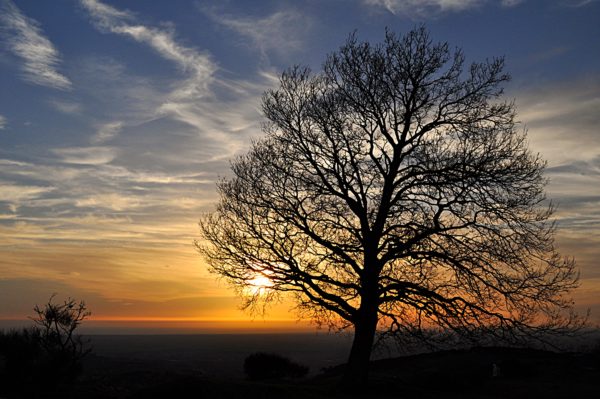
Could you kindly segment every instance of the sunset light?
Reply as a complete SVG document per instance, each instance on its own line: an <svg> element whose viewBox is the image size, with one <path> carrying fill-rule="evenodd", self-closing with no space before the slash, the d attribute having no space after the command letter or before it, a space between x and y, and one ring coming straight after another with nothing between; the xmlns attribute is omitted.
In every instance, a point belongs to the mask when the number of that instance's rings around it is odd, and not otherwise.
<svg viewBox="0 0 600 399"><path fill-rule="evenodd" d="M269 288L273 286L273 282L266 276L262 275L258 275L258 276L249 281L248 282L248 288L251 295L262 295L268 292Z"/></svg>
<svg viewBox="0 0 600 399"><path fill-rule="evenodd" d="M202 238L198 223L202 216L215 211L219 198L217 183L232 176L231 163L248 152L254 142L265 135L262 94L278 87L281 73L294 65L306 65L317 73L326 59L356 30L357 40L381 44L386 28L400 35L424 22L433 42L444 41L463 49L465 74L470 63L504 56L504 70L513 77L504 86L504 99L515 102L517 131L526 131L530 150L547 161L545 196L556 205L556 247L561 254L575 259L581 287L571 292L579 313L591 309L590 321L600 322L600 221L598 163L600 155L600 137L597 133L600 90L597 16L600 5L598 1L425 1L363 1L285 4L262 2L158 2L154 3L93 0L46 2L0 0L0 269L0 321L26 323L34 305L44 303L50 296L83 298L91 311L90 321L132 323L142 320L173 324L183 320L235 320L245 327L257 317L239 309L243 302L225 280L209 271L209 264L193 244ZM283 301L262 316L266 320L295 320L294 303ZM248 293L263 295L274 285L265 275L249 280ZM383 146L372 153L381 155Z"/></svg>
<svg viewBox="0 0 600 399"><path fill-rule="evenodd" d="M0 0L0 398L259 398L520 397L587 397L598 391L600 315L600 0L392 0L296 1L188 0L172 1L64 0L44 1Z"/></svg>

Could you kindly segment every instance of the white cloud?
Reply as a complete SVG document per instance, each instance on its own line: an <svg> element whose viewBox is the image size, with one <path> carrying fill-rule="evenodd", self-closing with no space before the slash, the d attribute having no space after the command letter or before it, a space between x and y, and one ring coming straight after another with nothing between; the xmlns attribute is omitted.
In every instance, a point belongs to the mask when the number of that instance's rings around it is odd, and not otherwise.
<svg viewBox="0 0 600 399"><path fill-rule="evenodd" d="M52 152L59 156L64 163L90 165L100 165L110 163L116 156L114 148L97 146L98 147L79 147L61 148L53 149Z"/></svg>
<svg viewBox="0 0 600 399"><path fill-rule="evenodd" d="M563 4L570 7L574 7L576 8L583 7L596 2L600 0L564 0Z"/></svg>
<svg viewBox="0 0 600 399"><path fill-rule="evenodd" d="M54 99L49 101L49 102L54 108L60 112L67 114L77 114L81 112L82 108L80 104L75 102L66 101Z"/></svg>
<svg viewBox="0 0 600 399"><path fill-rule="evenodd" d="M99 242L119 239L144 243L151 246L157 243L190 243L197 230L196 225L197 215L211 207L215 200L213 190L201 190L202 187L213 187L217 177L213 174L198 172L160 172L148 170L135 170L111 164L100 164L101 160L87 149L61 149L60 158L73 163L31 163L0 158L0 218L21 223L17 233L7 226L5 232L0 225L0 236L10 236L12 242L45 239L75 241L87 240ZM23 207L27 209L15 216L18 209ZM119 223L113 218L118 214L121 218ZM10 244L2 242L0 247ZM24 230L25 225L30 227Z"/></svg>
<svg viewBox="0 0 600 399"><path fill-rule="evenodd" d="M131 179L133 182L151 184L205 184L214 183L213 180L199 178L197 175L171 175L156 173L139 172L131 175Z"/></svg>
<svg viewBox="0 0 600 399"><path fill-rule="evenodd" d="M262 92L278 82L274 76L260 72L252 80L238 79L218 68L202 50L183 45L168 25L145 26L138 23L135 14L89 0L83 3L95 26L104 33L118 35L117 39L127 39L153 50L155 55L173 63L173 74L159 81L138 74L120 59L95 56L81 57L73 70L73 80L87 83L78 87L79 98L93 99L96 123L88 136L89 144L69 144L49 150L51 157L38 158L35 162L24 162L17 152L10 156L16 159L0 159L0 179L12 183L11 193L19 192L21 214L16 219L21 225L9 225L15 218L6 216L5 230L0 235L9 236L13 243L33 243L41 240L95 242L100 243L128 241L145 247L183 245L189 246L197 232L196 220L199 214L212 208L215 198L214 182L227 167L225 160L244 148L252 135L259 134L259 105ZM51 102L54 107L62 107L63 112L79 110L65 99ZM10 215L11 203L2 203L0 207L0 215ZM36 192L36 188L54 187L52 193ZM123 217L123 222L112 222L115 215Z"/></svg>
<svg viewBox="0 0 600 399"><path fill-rule="evenodd" d="M38 197L43 194L53 190L53 187L32 186L15 184L10 182L0 182L0 201L3 201L13 203L18 203L24 200L30 200Z"/></svg>
<svg viewBox="0 0 600 399"><path fill-rule="evenodd" d="M557 217L559 221L561 234L572 235L584 231L600 240L599 229L600 221L600 136L597 129L600 124L600 81L597 76L577 81L568 81L519 91L515 93L519 118L528 130L528 137L532 151L540 154L548 163L546 174L550 181L546 188L548 196L558 207Z"/></svg>
<svg viewBox="0 0 600 399"><path fill-rule="evenodd" d="M390 13L414 17L426 17L431 15L435 15L440 13L461 11L479 6L485 2L485 0L364 0L364 3L371 6L381 7L387 9ZM504 0L503 3L509 2L512 0Z"/></svg>
<svg viewBox="0 0 600 399"><path fill-rule="evenodd" d="M502 6L508 7L512 7L517 5L525 1L526 0L502 0L501 3Z"/></svg>
<svg viewBox="0 0 600 399"><path fill-rule="evenodd" d="M95 17L98 18L98 23L104 26L110 26L115 19L120 20L129 20L134 18L131 12L118 10L110 6L101 3L95 0L81 0L82 5Z"/></svg>
<svg viewBox="0 0 600 399"><path fill-rule="evenodd" d="M518 117L528 129L530 142L536 151L540 151L549 162L550 166L569 164L578 161L586 161L594 159L600 156L600 136L597 129L600 124L600 80L597 76L591 78L540 87L515 93L518 110Z"/></svg>
<svg viewBox="0 0 600 399"><path fill-rule="evenodd" d="M0 24L3 28L1 32L6 37L6 41L10 50L24 61L22 68L24 79L30 83L65 90L71 88L71 83L69 79L56 70L60 61L60 54L53 45L43 34L38 22L22 14L20 10L9 0L0 0Z"/></svg>
<svg viewBox="0 0 600 399"><path fill-rule="evenodd" d="M99 127L96 133L91 140L93 144L104 143L112 139L119 134L123 126L123 122L119 121L114 122L106 123Z"/></svg>
<svg viewBox="0 0 600 399"><path fill-rule="evenodd" d="M207 88L212 79L212 75L217 68L208 55L201 53L195 49L180 45L175 40L173 30L155 28L133 23L133 16L130 12L118 10L95 0L81 0L81 3L89 13L94 23L98 28L114 33L124 35L149 46L164 58L173 61L185 72L189 73L193 76L187 80L188 88L182 95L202 95L207 92Z"/></svg>
<svg viewBox="0 0 600 399"><path fill-rule="evenodd" d="M0 115L0 130L2 130L6 127L7 123L7 119L4 116Z"/></svg>
<svg viewBox="0 0 600 399"><path fill-rule="evenodd" d="M136 17L130 11L121 11L95 0L81 0L81 4L90 14L93 24L100 30L125 36L148 46L164 59L171 61L180 69L184 77L174 82L168 92L155 90L155 94L149 98L141 98L146 110L154 109L154 118L170 118L184 123L194 128L203 139L205 147L211 146L211 160L229 158L243 147L249 131L258 131L258 121L260 117L258 106L261 93L273 82L261 75L262 83L253 83L220 78L216 76L218 68L209 55L194 48L184 46L177 42L173 29L151 27L136 23ZM146 115L143 123L151 119ZM128 126L133 124L127 119Z"/></svg>
<svg viewBox="0 0 600 399"><path fill-rule="evenodd" d="M440 14L451 12L459 12L489 4L498 4L503 7L514 7L525 2L527 0L362 0L364 4L385 9L392 13L417 18L421 18L434 17ZM575 2L574 6L582 6L598 0L567 0L565 1Z"/></svg>
<svg viewBox="0 0 600 399"><path fill-rule="evenodd" d="M309 17L295 10L289 10L279 11L262 18L240 17L218 13L211 9L203 8L202 11L212 19L218 23L246 37L251 41L253 46L259 49L264 56L268 51L273 50L279 53L284 53L301 48L303 44L303 37L310 27L312 23Z"/></svg>
<svg viewBox="0 0 600 399"><path fill-rule="evenodd" d="M22 181L26 180L45 181L53 185L59 182L69 181L77 177L81 172L81 171L71 166L62 166L58 167L45 164L37 164L6 159L0 159L0 171L4 176L8 176L11 180Z"/></svg>
<svg viewBox="0 0 600 399"><path fill-rule="evenodd" d="M129 210L140 206L140 199L135 197L128 196L116 193L110 193L106 194L99 194L75 200L75 206L80 207L89 207L96 208L100 207L117 211Z"/></svg>

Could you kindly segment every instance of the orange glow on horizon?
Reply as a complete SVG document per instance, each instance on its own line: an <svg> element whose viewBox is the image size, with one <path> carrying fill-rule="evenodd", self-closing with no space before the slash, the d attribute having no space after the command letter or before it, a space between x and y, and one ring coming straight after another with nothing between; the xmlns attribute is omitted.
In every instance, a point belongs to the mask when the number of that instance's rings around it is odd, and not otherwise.
<svg viewBox="0 0 600 399"><path fill-rule="evenodd" d="M93 321L112 322L189 322L257 322L274 323L281 322L290 323L301 322L294 318L284 319L269 319L265 318L255 319L227 318L212 318L190 317L148 317L146 316L134 317L102 316L98 317L91 317L85 320Z"/></svg>

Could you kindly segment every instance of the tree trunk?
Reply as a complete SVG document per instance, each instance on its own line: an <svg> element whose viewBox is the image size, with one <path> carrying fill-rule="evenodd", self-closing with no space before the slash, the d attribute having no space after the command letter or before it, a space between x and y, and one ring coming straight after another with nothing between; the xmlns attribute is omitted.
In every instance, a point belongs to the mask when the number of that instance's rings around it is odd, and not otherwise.
<svg viewBox="0 0 600 399"><path fill-rule="evenodd" d="M359 316L355 323L355 330L353 342L342 382L343 389L354 389L366 386L368 378L370 358L377 324L377 307L368 301L363 301L359 310Z"/></svg>

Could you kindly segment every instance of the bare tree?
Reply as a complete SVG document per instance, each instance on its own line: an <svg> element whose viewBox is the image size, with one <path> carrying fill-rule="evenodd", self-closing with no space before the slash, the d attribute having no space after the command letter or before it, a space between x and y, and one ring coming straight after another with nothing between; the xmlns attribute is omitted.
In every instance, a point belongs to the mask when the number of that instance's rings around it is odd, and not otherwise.
<svg viewBox="0 0 600 399"><path fill-rule="evenodd" d="M424 336L433 327L466 335L473 333L515 338L535 331L562 328L573 322L570 300L564 296L578 284L573 260L562 258L554 248L553 206L545 205L543 169L546 163L527 148L526 133L516 128L514 103L502 100L502 84L510 78L503 71L503 58L465 66L463 53L432 41L426 29L418 28L401 37L387 31L384 43L374 45L358 41L355 35L326 59L321 72L313 73L306 67L293 67L282 74L279 87L264 94L262 108L266 118L263 137L253 143L249 152L232 161L233 177L218 182L220 198L216 211L200 219L203 240L196 244L209 263L211 270L226 278L245 296L247 307L283 294L295 296L301 311L320 322L354 327L354 337L346 374L347 381L365 382L376 329ZM265 290L247 289L262 278L270 282Z"/></svg>
<svg viewBox="0 0 600 399"><path fill-rule="evenodd" d="M34 308L36 316L31 318L35 323L40 332L40 337L41 345L48 354L64 363L69 367L78 367L81 359L91 351L86 342L83 341L80 335L76 334L76 331L79 326L91 313L87 308L84 301L77 302L74 298L67 298L62 304L53 302L55 295L52 295L46 304L42 308L37 304Z"/></svg>

